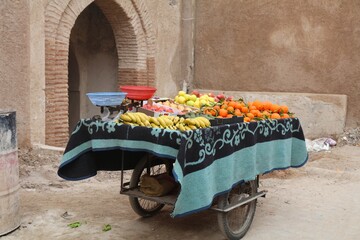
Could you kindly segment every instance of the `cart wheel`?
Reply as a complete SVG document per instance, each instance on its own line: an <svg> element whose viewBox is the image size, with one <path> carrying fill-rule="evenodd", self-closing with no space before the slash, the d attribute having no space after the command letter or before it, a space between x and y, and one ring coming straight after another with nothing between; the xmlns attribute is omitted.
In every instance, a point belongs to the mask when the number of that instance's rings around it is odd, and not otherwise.
<svg viewBox="0 0 360 240"><path fill-rule="evenodd" d="M256 198L255 200L227 212L219 212L217 217L220 230L229 240L233 240L240 239L246 234L249 229L255 214L256 206ZM223 209L229 205L251 195L255 194L257 191L257 184L255 180L241 184L235 187L229 192L219 197L218 204L218 208Z"/></svg>
<svg viewBox="0 0 360 240"><path fill-rule="evenodd" d="M138 187L140 182L141 176L145 174L155 175L167 172L171 172L171 168L172 166L170 162L163 159L156 158L156 163L150 164L154 159L148 155L146 155L140 160L133 171L130 181L129 187L132 188ZM152 216L161 210L164 206L164 204L149 200L137 197L129 197L130 204L133 210L139 215L143 217L148 217Z"/></svg>

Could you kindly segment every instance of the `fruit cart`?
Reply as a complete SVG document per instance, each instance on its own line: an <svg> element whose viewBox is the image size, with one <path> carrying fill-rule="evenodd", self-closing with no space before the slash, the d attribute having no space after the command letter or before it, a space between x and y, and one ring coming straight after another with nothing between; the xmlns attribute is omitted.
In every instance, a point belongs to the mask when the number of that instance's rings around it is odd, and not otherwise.
<svg viewBox="0 0 360 240"><path fill-rule="evenodd" d="M58 170L58 176L68 180L80 180L94 176L100 170L121 171L121 193L129 196L130 203L133 210L141 216L147 217L157 213L166 204L174 205L171 217L180 217L207 209L218 211L218 220L220 229L228 239L241 239L250 227L256 208L256 199L265 195L266 191L258 191L258 185L259 175L275 170L301 166L305 164L308 158L303 133L299 120L295 118L275 120L264 120L255 122L227 124L182 132L175 130L136 126L97 119L81 119L73 131L66 148ZM176 187L163 196L150 196L141 191L141 177L146 174L151 177L159 176L166 173L175 179ZM123 172L129 170L133 172L129 182L124 181Z"/></svg>

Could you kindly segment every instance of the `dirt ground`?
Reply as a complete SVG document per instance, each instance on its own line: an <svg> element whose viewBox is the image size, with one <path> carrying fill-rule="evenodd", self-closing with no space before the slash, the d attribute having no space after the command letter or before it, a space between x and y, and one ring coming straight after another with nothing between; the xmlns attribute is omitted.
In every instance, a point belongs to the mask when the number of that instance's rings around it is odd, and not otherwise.
<svg viewBox="0 0 360 240"><path fill-rule="evenodd" d="M56 239L70 240L75 239L93 240L116 239L120 240L145 239L153 240L158 239L206 239L213 240L224 239L218 228L216 212L210 210L184 217L175 219L170 217L171 207L166 207L156 216L144 219L137 216L130 207L127 196L119 195L120 179L120 172L101 172L95 177L81 181L73 182L63 180L56 175L61 153L47 150L24 150L19 150L20 174L21 226L13 232L1 238L1 240ZM332 148L329 152L311 153L309 161L304 167L275 172L261 177L260 188L268 190L267 197L259 199L254 220L248 234L242 239L317 239L359 239L360 231L360 146L344 145ZM68 224L79 221L83 224L77 228L70 228ZM110 224L112 229L106 232L102 231L104 224Z"/></svg>

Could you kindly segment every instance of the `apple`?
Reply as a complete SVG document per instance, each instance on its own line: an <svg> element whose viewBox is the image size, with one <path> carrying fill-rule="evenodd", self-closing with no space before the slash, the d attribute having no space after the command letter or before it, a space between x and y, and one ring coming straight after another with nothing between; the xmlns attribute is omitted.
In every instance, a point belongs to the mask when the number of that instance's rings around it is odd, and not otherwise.
<svg viewBox="0 0 360 240"><path fill-rule="evenodd" d="M179 96L183 96L187 93L183 91L179 91L178 94Z"/></svg>
<svg viewBox="0 0 360 240"><path fill-rule="evenodd" d="M194 94L192 94L189 99L190 100L194 101L194 103L197 99L197 96Z"/></svg>
<svg viewBox="0 0 360 240"><path fill-rule="evenodd" d="M235 98L233 96L229 96L229 98L228 96L226 100L229 101L231 101Z"/></svg>
<svg viewBox="0 0 360 240"><path fill-rule="evenodd" d="M212 93L209 93L208 96L210 97L214 97L216 96Z"/></svg>
<svg viewBox="0 0 360 240"><path fill-rule="evenodd" d="M195 90L193 90L191 94L196 96L199 97L200 95L199 91Z"/></svg>
<svg viewBox="0 0 360 240"><path fill-rule="evenodd" d="M215 97L221 101L225 100L225 96L223 94L219 94Z"/></svg>
<svg viewBox="0 0 360 240"><path fill-rule="evenodd" d="M194 106L194 101L190 100L189 100L185 103L190 106Z"/></svg>
<svg viewBox="0 0 360 240"><path fill-rule="evenodd" d="M184 96L180 96L179 98L178 96L178 103L183 104L186 102L186 98Z"/></svg>

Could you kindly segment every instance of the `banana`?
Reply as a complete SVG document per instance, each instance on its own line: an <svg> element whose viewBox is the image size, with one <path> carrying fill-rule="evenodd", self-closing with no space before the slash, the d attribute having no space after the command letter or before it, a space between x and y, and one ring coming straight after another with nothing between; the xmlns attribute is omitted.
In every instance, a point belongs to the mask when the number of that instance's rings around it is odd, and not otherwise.
<svg viewBox="0 0 360 240"><path fill-rule="evenodd" d="M195 118L193 120L194 123L195 121L195 125L197 128L201 128L201 124L199 120Z"/></svg>
<svg viewBox="0 0 360 240"><path fill-rule="evenodd" d="M157 125L154 123L150 123L151 125L151 127L155 128L159 128L159 125Z"/></svg>
<svg viewBox="0 0 360 240"><path fill-rule="evenodd" d="M179 121L180 119L177 115L176 118L175 116L173 120L172 120L174 124L177 124Z"/></svg>
<svg viewBox="0 0 360 240"><path fill-rule="evenodd" d="M183 127L185 126L181 124L181 123L179 123L178 128L180 131L186 131L185 127Z"/></svg>
<svg viewBox="0 0 360 240"><path fill-rule="evenodd" d="M145 126L150 127L151 127L151 125L149 121L147 120L146 120L143 122Z"/></svg>
<svg viewBox="0 0 360 240"><path fill-rule="evenodd" d="M137 119L135 115L133 114L135 113L129 112L125 113L130 117L132 122L136 123L137 121Z"/></svg>
<svg viewBox="0 0 360 240"><path fill-rule="evenodd" d="M120 117L121 120L125 122L131 122L132 120L129 116L125 114L121 114Z"/></svg>
<svg viewBox="0 0 360 240"><path fill-rule="evenodd" d="M144 113L140 112L137 112L137 115L141 118L142 122L146 122L144 121L149 120L150 117Z"/></svg>
<svg viewBox="0 0 360 240"><path fill-rule="evenodd" d="M179 122L182 123L186 120L182 117L181 116Z"/></svg>
<svg viewBox="0 0 360 240"><path fill-rule="evenodd" d="M184 127L186 131L191 130L193 130L188 126L186 126Z"/></svg>
<svg viewBox="0 0 360 240"><path fill-rule="evenodd" d="M187 117L184 121L185 124L190 125L195 125L196 124L194 120L195 119L188 118Z"/></svg>
<svg viewBox="0 0 360 240"><path fill-rule="evenodd" d="M150 123L153 123L158 126L160 125L159 120L158 122L157 118L153 117L150 117L149 120Z"/></svg>
<svg viewBox="0 0 360 240"><path fill-rule="evenodd" d="M141 125L142 122L140 116L134 113L134 115L133 115L136 119L136 121L135 122L140 125Z"/></svg>
<svg viewBox="0 0 360 240"><path fill-rule="evenodd" d="M164 118L163 118L167 126L172 126L173 125L173 121L166 117Z"/></svg>
<svg viewBox="0 0 360 240"><path fill-rule="evenodd" d="M208 121L210 120L204 117L198 117L198 119L202 121L205 125L205 127L210 127L211 125L210 121Z"/></svg>
<svg viewBox="0 0 360 240"><path fill-rule="evenodd" d="M160 124L160 126L163 126L161 127L166 128L167 125L165 121L163 121L165 120L160 117L157 118L157 119Z"/></svg>
<svg viewBox="0 0 360 240"><path fill-rule="evenodd" d="M206 126L204 122L202 120L201 118L200 120L199 116L197 119L196 117L196 121L199 123L200 127L201 128L205 128Z"/></svg>
<svg viewBox="0 0 360 240"><path fill-rule="evenodd" d="M192 130L194 130L198 128L194 125L188 125L188 127Z"/></svg>

